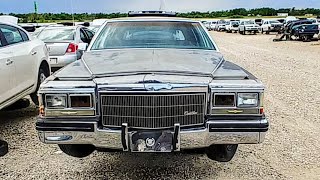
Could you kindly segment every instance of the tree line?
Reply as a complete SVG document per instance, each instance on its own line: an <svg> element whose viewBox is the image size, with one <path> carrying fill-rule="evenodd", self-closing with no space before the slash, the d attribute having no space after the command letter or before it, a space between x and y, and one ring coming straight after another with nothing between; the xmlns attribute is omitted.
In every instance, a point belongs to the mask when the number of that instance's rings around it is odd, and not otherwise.
<svg viewBox="0 0 320 180"><path fill-rule="evenodd" d="M236 8L237 9L206 12L199 12L195 11L184 13L178 13L177 15L178 17L193 18L216 18L225 17L236 18L240 18L248 16L275 16L279 13L287 13L291 16L303 16L307 14L312 14L316 16L320 16L320 9L312 8L301 9L291 8L273 9L275 8L258 8L254 9ZM90 21L96 19L106 18L107 19L123 17L127 17L127 13L109 13L111 14L103 13L78 13L74 14L66 13L47 13L37 14L33 13L23 14L18 14L12 13L8 14L19 18L19 23L24 23L39 22L37 23L46 22L59 21L66 20L70 20L74 19L76 21Z"/></svg>

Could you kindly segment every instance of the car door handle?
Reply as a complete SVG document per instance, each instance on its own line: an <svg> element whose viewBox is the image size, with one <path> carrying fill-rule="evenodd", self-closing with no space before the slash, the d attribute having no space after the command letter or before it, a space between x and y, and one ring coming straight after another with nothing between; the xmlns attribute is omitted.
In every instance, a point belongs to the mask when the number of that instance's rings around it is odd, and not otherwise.
<svg viewBox="0 0 320 180"><path fill-rule="evenodd" d="M36 55L38 53L36 51L32 51L31 54L32 55Z"/></svg>
<svg viewBox="0 0 320 180"><path fill-rule="evenodd" d="M6 64L6 65L10 65L14 62L10 59L7 59Z"/></svg>

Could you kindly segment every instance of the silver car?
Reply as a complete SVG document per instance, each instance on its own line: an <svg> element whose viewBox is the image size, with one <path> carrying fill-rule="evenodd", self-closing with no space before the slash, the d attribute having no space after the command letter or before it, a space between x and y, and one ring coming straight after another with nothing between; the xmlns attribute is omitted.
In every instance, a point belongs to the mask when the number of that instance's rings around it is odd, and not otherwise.
<svg viewBox="0 0 320 180"><path fill-rule="evenodd" d="M45 42L47 46L49 53L49 60L53 71L57 70L81 58L82 52L78 48L81 43L89 44L94 36L94 32L90 30L85 27L79 26L50 26L41 30L37 37L39 39Z"/></svg>

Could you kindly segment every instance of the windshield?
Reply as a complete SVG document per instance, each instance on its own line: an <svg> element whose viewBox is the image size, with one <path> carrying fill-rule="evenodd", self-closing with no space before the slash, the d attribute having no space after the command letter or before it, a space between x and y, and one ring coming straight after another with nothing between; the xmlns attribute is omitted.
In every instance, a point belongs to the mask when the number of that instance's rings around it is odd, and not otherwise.
<svg viewBox="0 0 320 180"><path fill-rule="evenodd" d="M75 33L75 29L57 28L46 28L48 29L43 29L39 35L38 34L38 39L39 39L43 41L67 41L74 40Z"/></svg>
<svg viewBox="0 0 320 180"><path fill-rule="evenodd" d="M256 23L253 21L245 21L246 26L247 25L254 24Z"/></svg>
<svg viewBox="0 0 320 180"><path fill-rule="evenodd" d="M188 49L200 49L215 50L215 48L205 31L199 23L194 22L180 22L154 21L138 21L136 22L111 22L107 24L99 34L97 38L93 44L91 50L111 49L132 48L165 48Z"/></svg>
<svg viewBox="0 0 320 180"><path fill-rule="evenodd" d="M278 21L270 21L271 24L276 23L281 23Z"/></svg>

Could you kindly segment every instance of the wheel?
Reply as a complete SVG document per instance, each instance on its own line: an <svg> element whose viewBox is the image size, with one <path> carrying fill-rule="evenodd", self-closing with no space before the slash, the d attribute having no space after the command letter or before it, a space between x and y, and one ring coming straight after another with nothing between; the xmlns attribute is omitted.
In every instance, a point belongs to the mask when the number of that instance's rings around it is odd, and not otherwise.
<svg viewBox="0 0 320 180"><path fill-rule="evenodd" d="M4 141L0 140L0 157L1 157L7 154L8 152L8 143Z"/></svg>
<svg viewBox="0 0 320 180"><path fill-rule="evenodd" d="M262 35L264 32L262 27L261 32Z"/></svg>
<svg viewBox="0 0 320 180"><path fill-rule="evenodd" d="M79 158L83 158L88 156L95 151L96 148L92 145L71 145L59 144L59 148L66 154L70 156Z"/></svg>
<svg viewBox="0 0 320 180"><path fill-rule="evenodd" d="M266 34L270 34L270 31L266 31Z"/></svg>
<svg viewBox="0 0 320 180"><path fill-rule="evenodd" d="M244 35L246 35L246 29L244 27L243 34Z"/></svg>
<svg viewBox="0 0 320 180"><path fill-rule="evenodd" d="M206 149L206 153L209 159L214 160L220 162L228 162L232 160L237 150L238 146L239 145L212 145Z"/></svg>
<svg viewBox="0 0 320 180"><path fill-rule="evenodd" d="M47 77L49 77L50 73L49 75L49 71L42 68L40 68L39 71L38 78L37 87L35 92L31 94L30 95L31 98L35 105L36 104L38 107L39 103L38 97L37 93L41 83L44 82Z"/></svg>

